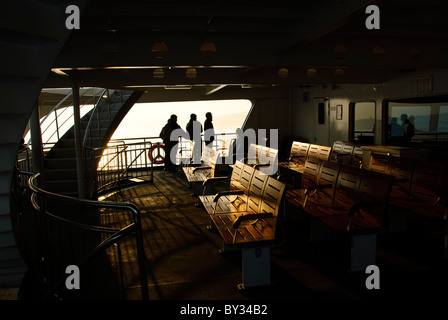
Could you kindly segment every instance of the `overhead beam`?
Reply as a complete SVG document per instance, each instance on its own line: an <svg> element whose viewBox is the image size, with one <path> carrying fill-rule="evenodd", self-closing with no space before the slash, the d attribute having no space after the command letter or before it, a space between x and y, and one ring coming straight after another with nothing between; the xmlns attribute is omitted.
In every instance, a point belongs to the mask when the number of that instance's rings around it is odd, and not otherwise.
<svg viewBox="0 0 448 320"><path fill-rule="evenodd" d="M220 5L217 11L216 6L212 1L209 5L201 5L183 4L179 3L175 5L158 3L126 3L126 5L109 3L103 6L96 3L91 4L83 14L86 17L124 17L128 16L155 17L208 17L249 18L274 19L309 19L313 12L309 8L302 6L296 1L288 7L274 5L264 6L261 4L254 6L243 5L239 6L232 6Z"/></svg>

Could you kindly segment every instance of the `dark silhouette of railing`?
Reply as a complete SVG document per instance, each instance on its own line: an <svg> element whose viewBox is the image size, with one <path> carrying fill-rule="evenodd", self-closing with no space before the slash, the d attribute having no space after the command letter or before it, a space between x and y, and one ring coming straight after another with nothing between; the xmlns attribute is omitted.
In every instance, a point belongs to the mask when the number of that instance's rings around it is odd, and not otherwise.
<svg viewBox="0 0 448 320"><path fill-rule="evenodd" d="M88 251L82 251L81 257L72 263L79 268L81 276L87 273L93 260L106 252L110 248L124 239L129 236L133 236L135 240L136 253L138 261L138 275L141 288L141 298L145 300L149 299L144 249L142 233L141 217L138 208L132 204L87 200L74 198L49 192L39 187L39 179L40 173L34 173L22 171L18 171L18 175L30 175L28 186L32 192L31 203L39 214L38 232L40 241L44 242L38 247L42 248L39 271L44 288L42 297L46 299L63 298L64 288L68 275L64 271L66 267L59 265L65 263L60 254L51 253L52 247L59 246L66 251L77 251L71 247L63 247L66 242L59 233L59 238L55 238L53 233L56 228L62 234L66 229L60 227L63 225L71 229L83 230L96 235L88 237L87 241L102 239ZM104 227L94 222L99 220L98 216L106 209L112 210L117 214L128 212L132 218L132 222L121 228ZM75 246L80 239L70 239L71 246ZM87 222L75 221L81 217L83 219L89 216ZM64 234L65 237L72 237L72 234ZM81 239L86 239L84 233ZM57 227L52 223L58 223ZM120 261L120 273L122 272ZM95 273L94 277L100 276ZM66 256L71 256L69 252Z"/></svg>

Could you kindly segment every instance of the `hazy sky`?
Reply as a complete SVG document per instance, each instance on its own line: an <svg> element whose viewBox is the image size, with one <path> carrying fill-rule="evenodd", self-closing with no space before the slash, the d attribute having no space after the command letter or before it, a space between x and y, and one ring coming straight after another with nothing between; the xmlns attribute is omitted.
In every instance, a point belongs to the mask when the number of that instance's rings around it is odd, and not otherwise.
<svg viewBox="0 0 448 320"><path fill-rule="evenodd" d="M167 121L171 114L176 114L178 118L178 123L184 130L190 118L190 113L196 113L198 122L204 123L206 112L212 112L215 132L228 131L242 126L247 115L251 107L251 102L247 100L223 100L219 101L202 101L180 102L144 103L135 104L120 124L111 139L119 139L139 137L158 137L160 131Z"/></svg>

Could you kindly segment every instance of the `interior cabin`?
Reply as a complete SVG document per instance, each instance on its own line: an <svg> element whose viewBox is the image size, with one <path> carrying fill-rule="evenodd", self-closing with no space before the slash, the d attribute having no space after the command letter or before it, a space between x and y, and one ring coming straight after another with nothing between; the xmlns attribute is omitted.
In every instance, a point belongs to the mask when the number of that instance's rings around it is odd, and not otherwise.
<svg viewBox="0 0 448 320"><path fill-rule="evenodd" d="M2 3L1 34L0 179L0 291L5 299L41 300L100 299L187 300L390 299L396 296L417 298L446 297L448 280L446 269L448 229L447 214L448 65L447 2L439 0L331 1L185 1L19 0ZM215 143L201 148L201 163L190 164L192 142L180 137L173 171L163 171L170 150L159 135L126 141L110 139L135 104L147 104L149 115L162 112L151 103L199 101L229 101L239 99L251 101L241 129L258 133L240 159L218 162L233 153L232 143L221 144L225 137L217 132ZM43 139L45 118L52 119L52 143ZM272 172L262 171L266 164L275 166ZM61 115L63 107L72 115L66 118ZM69 129L58 131L66 121ZM165 123L156 123L158 132Z"/></svg>

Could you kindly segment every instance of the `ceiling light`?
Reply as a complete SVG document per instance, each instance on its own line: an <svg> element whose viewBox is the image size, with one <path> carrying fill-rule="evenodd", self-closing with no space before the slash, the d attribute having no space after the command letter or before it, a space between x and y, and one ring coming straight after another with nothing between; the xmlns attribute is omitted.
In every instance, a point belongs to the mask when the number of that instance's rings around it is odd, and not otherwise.
<svg viewBox="0 0 448 320"><path fill-rule="evenodd" d="M346 54L347 54L347 50L345 46L343 45L336 45L333 50L335 57L339 59L345 58Z"/></svg>
<svg viewBox="0 0 448 320"><path fill-rule="evenodd" d="M315 78L317 75L317 70L314 68L308 68L306 72L306 75L311 78Z"/></svg>
<svg viewBox="0 0 448 320"><path fill-rule="evenodd" d="M278 71L278 76L281 78L287 78L288 76L289 71L288 70L287 68L280 68Z"/></svg>
<svg viewBox="0 0 448 320"><path fill-rule="evenodd" d="M344 74L344 70L340 68L338 68L334 70L334 76L338 78L342 78Z"/></svg>
<svg viewBox="0 0 448 320"><path fill-rule="evenodd" d="M200 50L200 51L204 57L213 57L216 53L216 47L214 43L212 42L205 42L201 45Z"/></svg>
<svg viewBox="0 0 448 320"><path fill-rule="evenodd" d="M373 56L378 60L382 59L384 57L385 53L385 51L383 47L379 46L375 46L372 51Z"/></svg>
<svg viewBox="0 0 448 320"><path fill-rule="evenodd" d="M156 79L160 79L164 78L164 70L161 68L156 68L158 69L154 69L153 73L153 77Z"/></svg>
<svg viewBox="0 0 448 320"><path fill-rule="evenodd" d="M154 57L157 58L164 58L167 54L168 49L167 45L163 42L157 42L155 43L154 43L151 49L151 51Z"/></svg>
<svg viewBox="0 0 448 320"><path fill-rule="evenodd" d="M192 79L196 78L197 74L197 72L195 68L189 68L186 70L186 74L187 78Z"/></svg>

